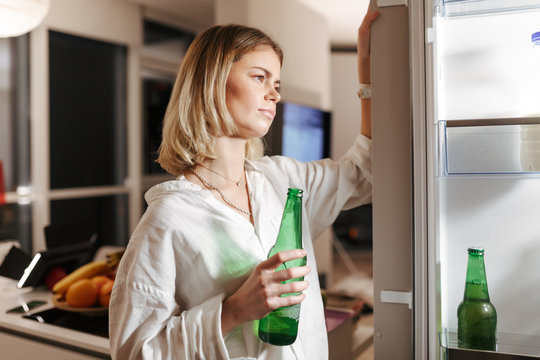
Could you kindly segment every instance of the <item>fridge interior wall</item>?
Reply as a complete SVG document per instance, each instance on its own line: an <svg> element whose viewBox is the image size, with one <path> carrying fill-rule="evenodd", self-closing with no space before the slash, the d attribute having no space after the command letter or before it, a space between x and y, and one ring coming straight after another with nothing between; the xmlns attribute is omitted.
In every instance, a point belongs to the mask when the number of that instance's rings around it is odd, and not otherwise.
<svg viewBox="0 0 540 360"><path fill-rule="evenodd" d="M540 46L532 47L531 34L540 31L540 10L530 10L505 13L497 12L490 14L449 17L438 16L435 21L436 33L438 92L438 108L439 120L512 117L529 116L540 113Z"/></svg>
<svg viewBox="0 0 540 360"><path fill-rule="evenodd" d="M485 262L490 296L498 314L498 331L506 333L540 335L540 231L540 175L536 173L523 174L501 171L486 173L474 171L478 164L469 164L468 170L457 175L447 174L445 169L440 168L437 180L439 193L438 219L440 272L441 328L457 330L457 308L463 296L467 263L467 248L473 246L485 248ZM530 34L540 31L540 9L533 10L466 16L438 16L435 20L435 63L437 107L436 122L459 119L509 118L539 116L540 110L540 58L535 58ZM520 135L506 136L515 139L504 146L501 142L498 151L519 153ZM476 154L461 156L464 160L475 158ZM480 133L490 134L479 126ZM464 139L471 135L464 130ZM446 136L440 136L439 141L444 142Z"/></svg>

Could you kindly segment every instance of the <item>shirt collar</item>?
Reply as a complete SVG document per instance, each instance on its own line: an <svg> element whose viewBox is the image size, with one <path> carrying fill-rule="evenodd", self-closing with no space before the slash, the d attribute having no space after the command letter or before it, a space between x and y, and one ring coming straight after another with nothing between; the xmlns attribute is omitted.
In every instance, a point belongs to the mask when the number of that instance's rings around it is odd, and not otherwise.
<svg viewBox="0 0 540 360"><path fill-rule="evenodd" d="M245 167L247 171L251 171L255 172L262 173L262 169L261 171L256 164L257 163L246 158L245 161Z"/></svg>

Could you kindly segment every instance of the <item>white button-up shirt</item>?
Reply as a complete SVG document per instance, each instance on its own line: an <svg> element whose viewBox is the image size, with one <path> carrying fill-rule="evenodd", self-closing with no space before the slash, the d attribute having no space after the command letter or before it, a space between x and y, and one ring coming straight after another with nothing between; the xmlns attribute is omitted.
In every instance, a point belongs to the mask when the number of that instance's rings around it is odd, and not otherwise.
<svg viewBox="0 0 540 360"><path fill-rule="evenodd" d="M110 340L112 357L119 360L136 359L300 359L312 360L328 358L327 333L312 241L333 223L341 210L371 202L371 167L370 140L360 135L348 153L338 161L327 159L304 164L287 157L264 157L254 162L246 161L246 176L253 215L254 225L231 208L217 200L210 192L188 181L184 177L157 185L148 191L145 196L149 206L133 234L119 267L110 303L109 318ZM274 346L260 341L257 335L257 322L244 323L223 337L220 322L223 299L236 291L247 278L255 266L266 258L277 237L288 188L293 187L303 189L303 245L307 252L307 263L313 271L305 278L310 284L302 303L297 341L290 346Z"/></svg>

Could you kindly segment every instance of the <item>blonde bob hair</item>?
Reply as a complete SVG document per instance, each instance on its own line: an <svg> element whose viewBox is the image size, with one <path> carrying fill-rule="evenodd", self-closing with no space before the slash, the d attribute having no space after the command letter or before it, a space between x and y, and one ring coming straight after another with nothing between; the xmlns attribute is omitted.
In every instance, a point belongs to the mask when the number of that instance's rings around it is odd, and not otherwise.
<svg viewBox="0 0 540 360"><path fill-rule="evenodd" d="M158 163L169 173L179 175L188 167L205 160L218 158L214 148L215 140L220 136L229 136L237 134L237 125L226 107L226 82L233 64L257 46L268 45L276 52L282 65L283 55L281 48L268 36L258 29L239 25L230 24L213 26L197 36L189 48L181 64L164 118L163 129L163 136L159 151ZM255 159L263 155L262 139L258 138L249 140L246 145L246 158Z"/></svg>

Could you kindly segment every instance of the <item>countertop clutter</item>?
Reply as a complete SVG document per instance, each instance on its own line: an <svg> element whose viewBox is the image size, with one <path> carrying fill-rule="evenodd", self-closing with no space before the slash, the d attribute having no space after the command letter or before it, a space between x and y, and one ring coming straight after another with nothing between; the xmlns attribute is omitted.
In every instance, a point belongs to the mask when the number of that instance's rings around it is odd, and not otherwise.
<svg viewBox="0 0 540 360"><path fill-rule="evenodd" d="M56 309L53 305L51 292L41 287L34 288L30 287L18 288L16 280L0 276L0 347L3 353L2 357L8 359L34 359L38 353L40 359L47 360L110 359L110 354L107 330L107 314L92 314L72 313ZM34 308L30 309L33 305L38 305Z"/></svg>

